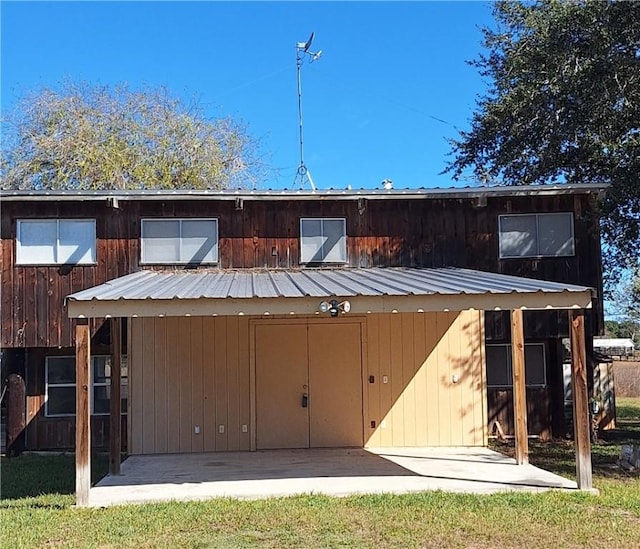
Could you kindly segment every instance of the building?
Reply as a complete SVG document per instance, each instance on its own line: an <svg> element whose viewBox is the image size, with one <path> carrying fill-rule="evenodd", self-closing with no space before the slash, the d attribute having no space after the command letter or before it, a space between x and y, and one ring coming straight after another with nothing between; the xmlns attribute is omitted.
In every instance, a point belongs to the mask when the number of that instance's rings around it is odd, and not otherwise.
<svg viewBox="0 0 640 549"><path fill-rule="evenodd" d="M546 437L564 430L562 338L571 335L569 318L578 310L586 328L586 356L590 357L589 338L603 329L600 242L595 206L602 187L589 185L362 191L192 191L2 192L2 324L3 370L21 374L26 383L24 446L29 449L73 448L79 437L74 412L83 399L75 362L90 354L91 377L86 394L92 445L106 448L115 436L131 454L345 446L484 445L496 420L506 432L515 432L512 381L518 374L518 350L511 348L512 322L524 324L529 432ZM109 416L111 365L121 358L122 418L118 427Z"/></svg>

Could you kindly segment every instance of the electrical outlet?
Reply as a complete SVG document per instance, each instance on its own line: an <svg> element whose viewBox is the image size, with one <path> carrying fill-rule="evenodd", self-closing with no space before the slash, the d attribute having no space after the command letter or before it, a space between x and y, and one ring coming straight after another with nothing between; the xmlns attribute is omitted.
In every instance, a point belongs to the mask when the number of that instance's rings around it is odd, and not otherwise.
<svg viewBox="0 0 640 549"><path fill-rule="evenodd" d="M194 433L196 434L200 434L200 426L196 425L195 427L194 425Z"/></svg>
<svg viewBox="0 0 640 549"><path fill-rule="evenodd" d="M223 425L219 425L219 433L222 434L225 432L225 426Z"/></svg>
<svg viewBox="0 0 640 549"><path fill-rule="evenodd" d="M242 427L242 431L243 433L247 433L248 431L248 426L245 424L243 424Z"/></svg>

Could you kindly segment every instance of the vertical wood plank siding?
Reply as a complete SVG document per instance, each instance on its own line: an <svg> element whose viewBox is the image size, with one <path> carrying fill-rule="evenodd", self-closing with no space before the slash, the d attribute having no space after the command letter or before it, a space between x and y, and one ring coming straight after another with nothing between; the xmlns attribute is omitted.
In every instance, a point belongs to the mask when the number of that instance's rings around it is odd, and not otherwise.
<svg viewBox="0 0 640 549"><path fill-rule="evenodd" d="M131 414L130 454L249 450L251 446L251 334L249 317L132 318L133 337L129 359ZM483 343L483 314L477 310L459 313L403 314L375 314L357 318L364 322L363 338L362 415L365 446L441 446L445 445L478 446L486 444L487 430Z"/></svg>
<svg viewBox="0 0 640 549"><path fill-rule="evenodd" d="M488 197L486 207L474 207L472 199L369 200L360 214L357 200L349 201L245 201L243 210L236 210L234 201L121 201L118 209L109 207L106 200L77 202L33 201L3 203L0 230L2 241L2 309L1 346L6 347L70 347L74 345L71 325L63 306L64 296L139 269L140 219L148 217L215 217L219 219L219 268L299 268L299 218L305 216L347 217L348 261L351 267L413 266L420 267L456 266L597 287L601 280L597 223L593 221L595 198L589 195L560 195L550 197ZM15 266L16 220L30 218L79 218L97 219L97 264L89 266ZM498 260L497 216L508 212L521 213L537 211L573 211L575 220L576 256L559 258ZM600 300L596 304L596 331L600 328L602 305ZM93 332L100 328L102 321L98 319L93 325Z"/></svg>

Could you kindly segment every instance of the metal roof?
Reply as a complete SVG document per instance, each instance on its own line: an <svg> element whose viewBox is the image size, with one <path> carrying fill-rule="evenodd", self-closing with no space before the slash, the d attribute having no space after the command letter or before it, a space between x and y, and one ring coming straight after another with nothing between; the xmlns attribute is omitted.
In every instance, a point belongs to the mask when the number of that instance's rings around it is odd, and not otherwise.
<svg viewBox="0 0 640 549"><path fill-rule="evenodd" d="M376 189L334 189L310 191L306 190L180 190L159 190L155 189L139 190L100 190L96 191L78 190L0 190L0 199L4 201L39 200L61 201L117 199L123 201L162 200L232 200L239 198L246 200L354 200L365 198L370 200L381 199L402 199L470 198L494 196L520 196L598 193L603 192L609 186L602 184L586 184L529 185L517 186L497 186L485 187L481 186L438 188Z"/></svg>
<svg viewBox="0 0 640 549"><path fill-rule="evenodd" d="M236 309L254 315L258 309L264 312L277 301L287 300L282 310L304 313L309 310L296 310L292 300L301 304L306 298L323 299L336 298L361 300L361 312L371 312L372 301L364 298L386 298L399 303L396 298L414 297L409 310L432 310L427 298L440 297L436 309L462 310L475 307L473 300L451 302L452 297L483 297L481 308L515 308L514 301L499 300L501 296L518 296L518 302L524 307L536 308L590 306L591 289L586 287L458 268L343 268L339 269L261 270L257 269L231 270L157 271L143 270L70 295L66 298L70 316L96 316L107 314L105 307L93 307L97 304L136 304L140 307L146 307L153 301L156 312L171 303L183 301L216 301L215 307L226 301L224 310L230 310L232 301ZM560 302L549 297L554 295L561 298ZM523 295L534 298L522 301ZM86 314L92 310L97 314Z"/></svg>

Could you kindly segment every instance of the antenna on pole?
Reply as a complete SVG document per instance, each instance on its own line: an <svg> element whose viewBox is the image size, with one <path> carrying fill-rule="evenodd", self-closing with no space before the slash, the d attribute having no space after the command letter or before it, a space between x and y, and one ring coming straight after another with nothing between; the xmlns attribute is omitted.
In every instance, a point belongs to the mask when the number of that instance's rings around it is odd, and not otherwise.
<svg viewBox="0 0 640 549"><path fill-rule="evenodd" d="M304 184L306 178L308 181L312 190L316 190L311 174L306 166L304 162L303 129L302 104L302 96L301 69L305 55L310 57L310 63L319 59L322 54L322 49L315 52L310 50L315 35L313 31L306 42L297 42L296 44L297 89L298 93L298 109L299 131L299 141L300 163L297 170L293 185L294 189L299 180L301 188Z"/></svg>

